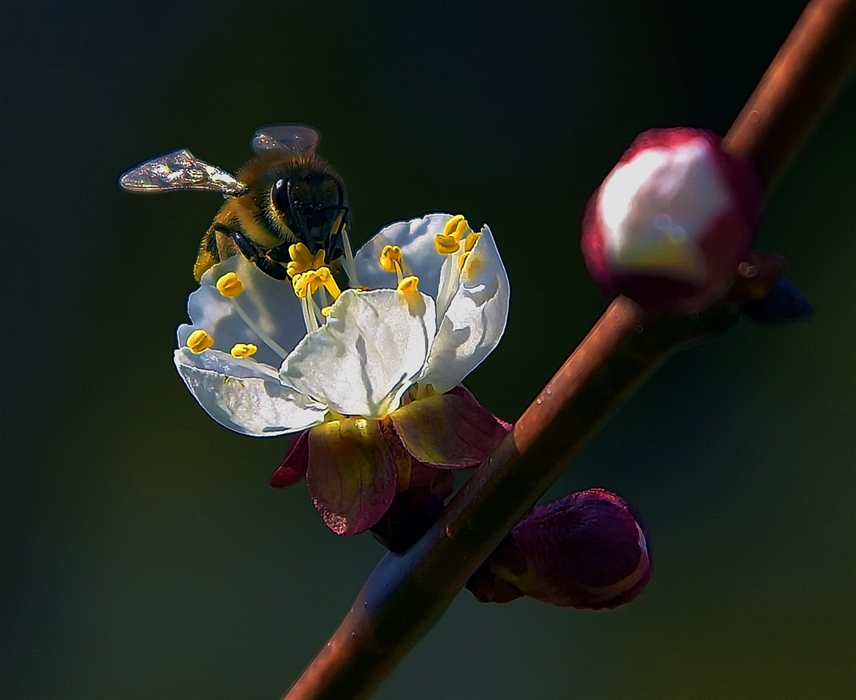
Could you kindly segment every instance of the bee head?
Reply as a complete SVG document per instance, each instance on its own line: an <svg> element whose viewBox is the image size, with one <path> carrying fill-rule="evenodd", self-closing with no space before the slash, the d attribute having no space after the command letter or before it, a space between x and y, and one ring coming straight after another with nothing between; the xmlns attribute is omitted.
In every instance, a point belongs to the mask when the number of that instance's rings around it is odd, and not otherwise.
<svg viewBox="0 0 856 700"><path fill-rule="evenodd" d="M296 237L306 245L313 254L320 249L327 250L327 260L332 260L342 255L340 231L347 216L348 208L345 204L344 188L339 180L330 173L312 173L303 175L290 175L277 179L271 188L270 195L270 202Z"/></svg>

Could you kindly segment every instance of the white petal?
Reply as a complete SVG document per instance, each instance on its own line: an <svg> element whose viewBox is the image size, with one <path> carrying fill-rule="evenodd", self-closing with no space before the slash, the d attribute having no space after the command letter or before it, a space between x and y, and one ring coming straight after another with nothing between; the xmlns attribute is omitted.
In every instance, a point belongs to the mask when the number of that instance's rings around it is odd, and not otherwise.
<svg viewBox="0 0 856 700"><path fill-rule="evenodd" d="M720 178L710 144L704 138L695 138L680 146L648 148L614 169L604 182L600 192L598 204L609 260L616 268L631 271L661 271L679 279L696 282L705 276L705 262L696 242L709 225L729 204L728 190Z"/></svg>
<svg viewBox="0 0 856 700"><path fill-rule="evenodd" d="M283 364L280 375L283 383L343 414L379 418L398 408L402 396L422 370L432 344L435 326L434 301L422 293L418 304L409 305L401 294L394 290L382 289L370 292L344 291L333 306L326 324L318 330L306 336Z"/></svg>
<svg viewBox="0 0 856 700"><path fill-rule="evenodd" d="M305 327L299 303L289 282L276 280L265 274L241 255L235 255L214 266L203 275L199 288L190 295L188 302L188 314L192 323L179 326L178 332L179 348L184 345L188 336L196 329L206 330L214 339L214 348L228 353L235 343L253 343L259 348L253 359L278 367L285 356L305 335ZM235 297L229 298L222 296L215 286L218 279L228 272L234 272L243 285L243 291Z"/></svg>
<svg viewBox="0 0 856 700"><path fill-rule="evenodd" d="M372 289L385 288L396 288L398 280L395 273L383 271L378 262L381 251L387 245L400 246L404 261L418 278L420 291L436 300L441 267L447 257L437 252L434 241L436 235L441 234L447 221L453 216L449 214L437 213L404 222L398 222L385 227L364 245L356 254L355 263L360 283Z"/></svg>
<svg viewBox="0 0 856 700"><path fill-rule="evenodd" d="M292 389L282 385L274 368L248 359L238 359L216 350L208 350L196 356L184 347L174 352L174 361L179 373L190 391L210 416L220 424L239 433L251 436L274 436L302 430L322 422L328 409L316 403L308 401Z"/></svg>
<svg viewBox="0 0 856 700"><path fill-rule="evenodd" d="M479 239L465 262L461 275L460 284L440 322L440 326L429 357L424 375L419 379L420 383L433 384L437 392L445 392L460 383L497 345L505 329L509 305L510 287L507 275L489 227L484 225Z"/></svg>

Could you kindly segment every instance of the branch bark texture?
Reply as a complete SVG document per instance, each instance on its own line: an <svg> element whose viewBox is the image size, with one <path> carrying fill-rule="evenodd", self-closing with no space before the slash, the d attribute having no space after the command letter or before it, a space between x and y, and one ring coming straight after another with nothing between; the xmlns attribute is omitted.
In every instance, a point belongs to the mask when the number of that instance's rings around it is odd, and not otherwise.
<svg viewBox="0 0 856 700"><path fill-rule="evenodd" d="M559 476L592 435L669 356L686 343L726 329L736 318L731 312L717 312L696 317L648 318L634 302L620 296L612 303L594 327L516 423L513 430L456 495L435 525L403 555L387 554L368 579L344 621L285 696L289 700L366 698L439 618L481 562ZM856 61L856 0L812 0L725 138L726 147L756 163L769 194Z"/></svg>

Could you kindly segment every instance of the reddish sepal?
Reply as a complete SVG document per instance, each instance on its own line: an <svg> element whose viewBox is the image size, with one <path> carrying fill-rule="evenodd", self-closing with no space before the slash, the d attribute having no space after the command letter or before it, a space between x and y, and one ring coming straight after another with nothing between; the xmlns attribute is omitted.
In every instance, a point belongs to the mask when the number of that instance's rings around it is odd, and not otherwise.
<svg viewBox="0 0 856 700"><path fill-rule="evenodd" d="M421 462L444 468L470 468L478 465L489 455L509 430L489 411L472 399L458 394L448 393L417 400L403 406L390 416L401 440L411 455Z"/></svg>
<svg viewBox="0 0 856 700"><path fill-rule="evenodd" d="M344 418L316 426L309 431L309 467L307 473L307 484L314 504L330 529L341 535L354 535L364 531L376 523L388 508L396 492L396 462L381 434L379 421L360 418Z"/></svg>
<svg viewBox="0 0 856 700"><path fill-rule="evenodd" d="M305 478L309 459L309 430L296 434L289 444L284 460L271 477L269 484L275 488L285 488Z"/></svg>

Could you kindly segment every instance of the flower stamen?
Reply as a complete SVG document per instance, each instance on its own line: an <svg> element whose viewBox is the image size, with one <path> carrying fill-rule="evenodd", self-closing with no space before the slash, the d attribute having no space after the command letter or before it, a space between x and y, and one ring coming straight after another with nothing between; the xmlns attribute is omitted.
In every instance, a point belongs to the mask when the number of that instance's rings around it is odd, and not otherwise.
<svg viewBox="0 0 856 700"><path fill-rule="evenodd" d="M442 234L435 235L435 248L440 255L451 255L457 253L460 248L460 243L470 229L468 222L463 215L458 214L450 218L446 223ZM466 250L470 250L475 241L473 241Z"/></svg>
<svg viewBox="0 0 856 700"><path fill-rule="evenodd" d="M453 236L459 241L463 238L470 229L469 225L466 219L462 215L461 218L457 225L455 229L451 234Z"/></svg>
<svg viewBox="0 0 856 700"><path fill-rule="evenodd" d="M247 325L266 345L283 359L288 355L287 351L283 348L273 339L263 323L258 323L251 313L249 313L243 308L240 297L238 299L236 294L229 295L225 294L223 295L230 299L233 307L237 313ZM234 281L241 285L242 290L243 286L236 274L234 276ZM218 291L219 289L219 282L233 273L228 273L218 280Z"/></svg>
<svg viewBox="0 0 856 700"><path fill-rule="evenodd" d="M191 352L195 354L199 354L212 347L214 343L213 337L203 329L199 329L192 332L188 337L186 341L186 345Z"/></svg>
<svg viewBox="0 0 856 700"><path fill-rule="evenodd" d="M431 382L427 384L415 383L410 390L410 398L413 400L417 400L431 397L437 394L436 390Z"/></svg>
<svg viewBox="0 0 856 700"><path fill-rule="evenodd" d="M469 227L464 216L459 214L450 218L446 223L444 227L443 235L455 237L459 242L463 231L464 231Z"/></svg>
<svg viewBox="0 0 856 700"><path fill-rule="evenodd" d="M249 343L236 343L232 348L230 352L231 355L236 358L245 358L251 356L257 352L258 348L255 344Z"/></svg>
<svg viewBox="0 0 856 700"><path fill-rule="evenodd" d="M435 236L435 248L438 253L442 255L450 255L458 252L460 245L459 241L454 238L454 236L445 234L439 234Z"/></svg>
<svg viewBox="0 0 856 700"><path fill-rule="evenodd" d="M458 260L458 269L459 273L463 271L464 264L469 257L471 253L467 251L462 253Z"/></svg>
<svg viewBox="0 0 856 700"><path fill-rule="evenodd" d="M308 271L320 269L324 265L326 252L322 249L313 255L304 243L300 242L289 246L289 253L291 260L286 267L287 274L293 278L298 275Z"/></svg>
<svg viewBox="0 0 856 700"><path fill-rule="evenodd" d="M401 295L412 310L420 309L424 302L418 288L419 278L411 275L402 279L397 286L397 292Z"/></svg>
<svg viewBox="0 0 856 700"><path fill-rule="evenodd" d="M294 292L300 301L307 332L311 332L318 329L326 316L313 299L313 294L320 292L322 296L322 304L326 306L327 298L325 292L330 294L334 301L340 296L341 291L333 276L329 267L324 266L316 270L311 270L295 275L292 281Z"/></svg>
<svg viewBox="0 0 856 700"><path fill-rule="evenodd" d="M318 269L315 273L317 281L330 294L334 301L340 296L341 291L332 274L329 267L324 266Z"/></svg>
<svg viewBox="0 0 856 700"><path fill-rule="evenodd" d="M360 286L352 249L347 231L347 226L343 224L341 232L344 252L344 267L350 283L351 288Z"/></svg>
<svg viewBox="0 0 856 700"><path fill-rule="evenodd" d="M410 271L408 267L404 262L400 246L386 245L382 250L379 259L379 264L382 269L387 272L394 272L397 276L399 284Z"/></svg>
<svg viewBox="0 0 856 700"><path fill-rule="evenodd" d="M228 298L232 298L240 294L243 290L243 284L236 274L233 272L228 272L220 277L215 284L216 288L221 295Z"/></svg>

